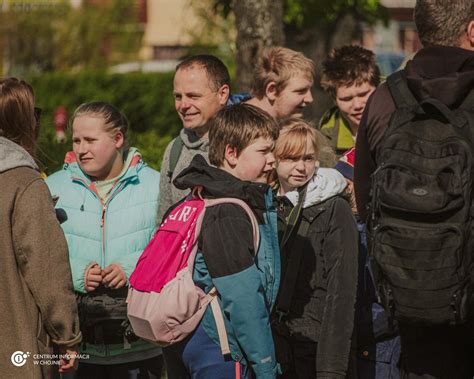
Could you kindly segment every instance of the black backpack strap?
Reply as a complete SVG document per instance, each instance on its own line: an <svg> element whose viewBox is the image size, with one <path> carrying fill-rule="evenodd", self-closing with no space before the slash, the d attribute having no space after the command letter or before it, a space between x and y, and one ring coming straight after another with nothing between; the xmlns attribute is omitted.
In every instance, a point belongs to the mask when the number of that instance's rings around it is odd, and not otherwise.
<svg viewBox="0 0 474 379"><path fill-rule="evenodd" d="M301 248L295 248L290 252L285 276L282 280L280 284L281 291L278 298L278 301L275 312L277 314L279 321L289 313L292 298L294 293L303 251ZM307 185L299 191L299 196L297 205L291 211L285 231L280 244L280 250L284 247L296 230L296 238L302 238L306 237L310 224L307 220L302 220L301 212L304 201L306 197Z"/></svg>
<svg viewBox="0 0 474 379"><path fill-rule="evenodd" d="M169 182L171 182L174 170L175 170L184 145L182 138L178 135L173 142L170 152L169 168L167 173L168 179L169 177Z"/></svg>
<svg viewBox="0 0 474 379"><path fill-rule="evenodd" d="M394 73L387 78L387 84L391 95L397 109L393 112L389 122L388 127L383 138L385 139L397 130L401 126L410 121L415 117L417 112L420 107L420 104L411 92L408 86L404 70L402 70Z"/></svg>
<svg viewBox="0 0 474 379"><path fill-rule="evenodd" d="M397 108L413 108L418 107L419 103L412 93L407 84L406 75L404 70L401 70L394 73L387 78L387 84L393 99Z"/></svg>
<svg viewBox="0 0 474 379"><path fill-rule="evenodd" d="M465 124L465 120L455 115L447 106L438 100L433 98L429 98L419 102L412 93L407 82L405 70L400 70L391 75L387 79L387 83L391 94L397 108L408 108L413 112L401 112L397 115L399 120L395 124L401 124L407 119L412 117L411 113L415 114L420 113L432 114L433 110L441 115L454 126L461 128ZM474 96L472 90L463 103L474 107Z"/></svg>
<svg viewBox="0 0 474 379"><path fill-rule="evenodd" d="M281 283L281 290L275 312L277 315L280 322L283 317L288 315L299 274L299 270L304 252L302 248L295 248L289 255L288 263L285 276ZM302 242L306 238L310 224L307 220L301 220L299 224L300 224L295 237Z"/></svg>
<svg viewBox="0 0 474 379"><path fill-rule="evenodd" d="M427 99L422 101L420 105L424 112L427 114L433 115L432 111L434 110L439 114L443 116L450 124L456 127L461 128L466 124L467 120L462 117L457 116L449 107L440 101L436 99L432 98Z"/></svg>
<svg viewBox="0 0 474 379"><path fill-rule="evenodd" d="M474 112L474 89L471 89L470 91L463 101L459 107L459 109L461 109L472 112L473 110Z"/></svg>
<svg viewBox="0 0 474 379"><path fill-rule="evenodd" d="M299 195L297 204L291 211L289 215L288 220L282 239L280 243L280 251L285 246L293 232L297 226L299 222L302 208L306 195L307 189L307 184L298 191Z"/></svg>

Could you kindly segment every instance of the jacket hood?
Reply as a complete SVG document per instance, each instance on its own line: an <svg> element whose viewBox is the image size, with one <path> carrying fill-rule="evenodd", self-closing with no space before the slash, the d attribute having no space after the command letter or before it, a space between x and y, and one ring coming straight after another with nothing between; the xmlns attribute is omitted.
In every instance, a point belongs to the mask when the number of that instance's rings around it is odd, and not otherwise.
<svg viewBox="0 0 474 379"><path fill-rule="evenodd" d="M182 140L184 145L188 148L192 150L195 150L208 151L209 141L207 138L201 138L195 133L191 130L185 129L183 128L180 133L180 136Z"/></svg>
<svg viewBox="0 0 474 379"><path fill-rule="evenodd" d="M0 137L0 173L14 168L21 167L29 167L38 171L39 169L31 155L23 148L19 145L15 143L4 137Z"/></svg>
<svg viewBox="0 0 474 379"><path fill-rule="evenodd" d="M336 195L343 193L347 185L346 178L336 170L328 168L318 168L312 179L308 182L307 187L306 197L302 208L306 208L322 202ZM295 207L297 205L299 194L297 190L293 190L285 195Z"/></svg>
<svg viewBox="0 0 474 379"><path fill-rule="evenodd" d="M462 101L474 86L474 52L464 49L455 47L435 46L431 46L422 49L416 54L412 61L408 62L405 70L409 87L419 101L429 97L437 99L449 107L458 107Z"/></svg>
<svg viewBox="0 0 474 379"><path fill-rule="evenodd" d="M183 190L190 189L196 186L202 186L204 191L203 193L204 197L218 198L227 197L236 198L245 201L252 209L265 210L266 208L265 196L270 188L267 184L254 183L240 180L229 173L223 170L210 166L202 156L198 154L192 160L190 165L180 173L173 181L174 185L179 189Z"/></svg>

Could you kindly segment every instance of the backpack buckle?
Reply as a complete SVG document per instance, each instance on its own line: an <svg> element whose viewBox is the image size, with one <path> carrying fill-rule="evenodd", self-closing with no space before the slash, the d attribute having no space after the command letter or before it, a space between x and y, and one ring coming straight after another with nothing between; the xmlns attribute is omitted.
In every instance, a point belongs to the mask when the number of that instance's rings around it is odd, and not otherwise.
<svg viewBox="0 0 474 379"><path fill-rule="evenodd" d="M192 189L192 195L194 198L198 198L202 200L203 200L202 191L203 193L203 186L198 186L200 185L196 186Z"/></svg>
<svg viewBox="0 0 474 379"><path fill-rule="evenodd" d="M277 319L277 320L280 324L283 320L283 318L287 317L289 313L289 311L285 311L278 309L276 309L275 312Z"/></svg>

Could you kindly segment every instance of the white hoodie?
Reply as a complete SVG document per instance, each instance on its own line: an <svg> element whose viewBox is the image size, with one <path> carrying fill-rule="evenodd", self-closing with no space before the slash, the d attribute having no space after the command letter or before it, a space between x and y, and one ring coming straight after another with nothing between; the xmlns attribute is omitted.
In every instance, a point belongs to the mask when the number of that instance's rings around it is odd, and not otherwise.
<svg viewBox="0 0 474 379"><path fill-rule="evenodd" d="M343 192L347 185L346 178L336 170L329 168L317 168L317 169L313 177L308 183L305 200L302 208L306 208L322 202L330 198ZM285 195L295 207L297 203L299 195L298 191L296 189L289 192Z"/></svg>

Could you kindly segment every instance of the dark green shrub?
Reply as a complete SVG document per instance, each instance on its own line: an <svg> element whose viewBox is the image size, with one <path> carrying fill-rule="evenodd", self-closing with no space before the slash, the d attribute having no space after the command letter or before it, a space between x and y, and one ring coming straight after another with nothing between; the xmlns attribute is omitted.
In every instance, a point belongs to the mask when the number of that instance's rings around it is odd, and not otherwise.
<svg viewBox="0 0 474 379"><path fill-rule="evenodd" d="M71 149L71 141L69 133L67 144L61 145L55 141L54 110L61 105L65 106L70 118L77 106L81 103L100 100L110 102L123 111L129 119L131 128L130 139L130 145L135 146L141 150L145 159L152 168L159 169L166 144L180 132L181 124L175 111L172 93L172 83L173 73L159 73L147 74L141 73L119 74L109 74L101 72L86 72L77 74L63 73L44 74L27 79L34 89L37 105L43 109L41 120L41 128L38 156L48 174L61 168L65 153Z"/></svg>

